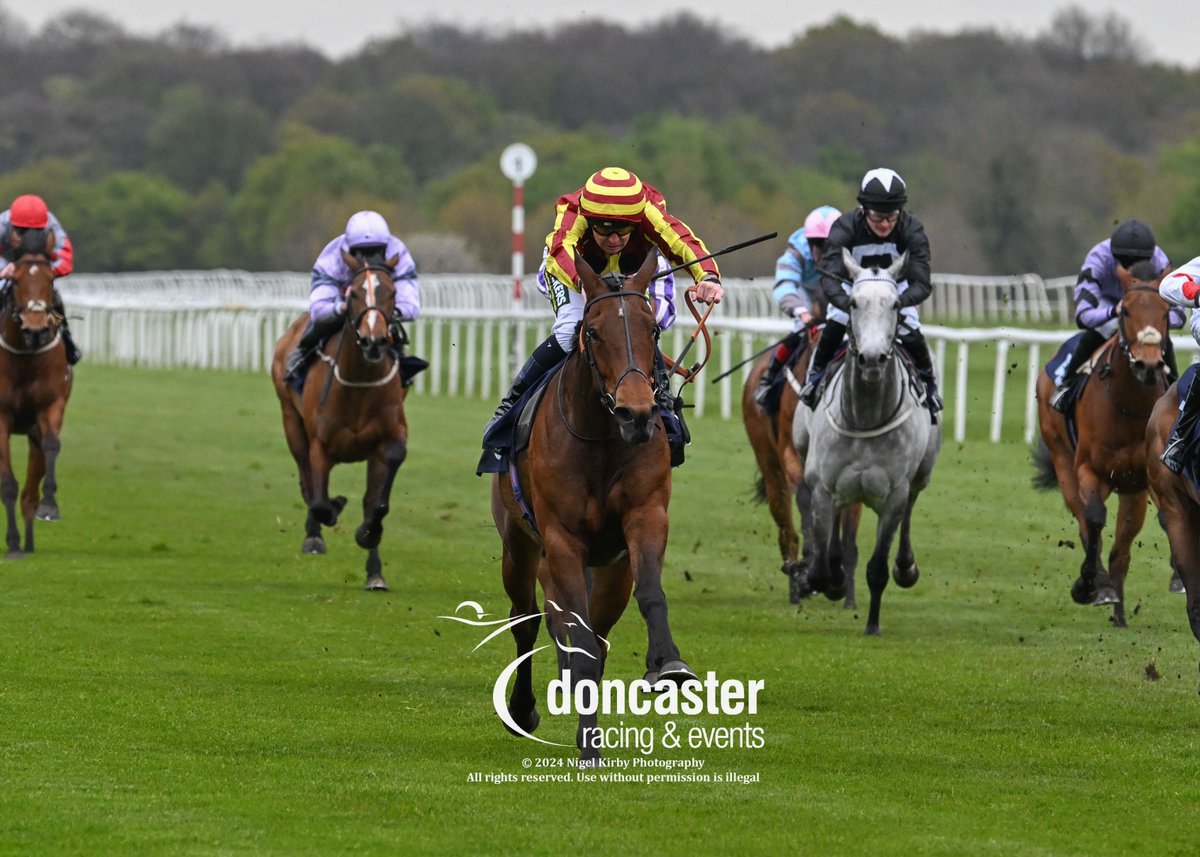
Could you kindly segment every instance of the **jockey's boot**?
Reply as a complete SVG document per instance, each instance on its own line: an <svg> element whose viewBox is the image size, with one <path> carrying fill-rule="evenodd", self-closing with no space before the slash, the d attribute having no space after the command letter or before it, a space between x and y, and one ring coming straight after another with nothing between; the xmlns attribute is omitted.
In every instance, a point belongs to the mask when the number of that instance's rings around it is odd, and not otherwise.
<svg viewBox="0 0 1200 857"><path fill-rule="evenodd" d="M66 358L69 365L76 365L82 358L82 352L75 342L68 326L63 299L56 288L53 292L52 302L54 311L62 319L60 331L66 354Z"/></svg>
<svg viewBox="0 0 1200 857"><path fill-rule="evenodd" d="M769 414L777 413L779 406L779 395L777 391L776 382L791 352L780 354L785 348L781 345L773 351L769 364L760 378L754 394L755 401Z"/></svg>
<svg viewBox="0 0 1200 857"><path fill-rule="evenodd" d="M496 423L514 406L518 399L549 371L555 367L566 357L566 353L559 344L555 336L552 334L535 348L531 356L519 371L510 388L499 404L495 412L486 425L484 431L485 438Z"/></svg>
<svg viewBox="0 0 1200 857"><path fill-rule="evenodd" d="M937 413L943 410L944 403L938 392L936 381L932 371L922 369L918 371L918 378L925 384L926 400L926 406L930 409L931 421L935 424L938 422Z"/></svg>
<svg viewBox="0 0 1200 857"><path fill-rule="evenodd" d="M1068 393L1074 385L1078 373L1081 367L1104 342L1106 338L1098 332L1090 329L1084 332L1076 346L1063 371L1062 380L1057 386L1050 400L1051 407L1060 412L1065 412Z"/></svg>
<svg viewBox="0 0 1200 857"><path fill-rule="evenodd" d="M322 341L338 329L345 321L345 314L336 314L317 321L310 320L304 333L296 346L288 356L285 367L285 378L292 378L304 367L308 364Z"/></svg>
<svg viewBox="0 0 1200 857"><path fill-rule="evenodd" d="M1163 464L1174 473L1178 474L1182 473L1188 456L1191 433L1200 415L1200 390L1192 389L1184 402L1176 425L1168 438L1165 449L1160 458Z"/></svg>
<svg viewBox="0 0 1200 857"><path fill-rule="evenodd" d="M815 409L818 391L829 363L841 344L846 331L846 326L837 322L827 320L823 331L813 354L806 382L799 395L800 400L811 409Z"/></svg>

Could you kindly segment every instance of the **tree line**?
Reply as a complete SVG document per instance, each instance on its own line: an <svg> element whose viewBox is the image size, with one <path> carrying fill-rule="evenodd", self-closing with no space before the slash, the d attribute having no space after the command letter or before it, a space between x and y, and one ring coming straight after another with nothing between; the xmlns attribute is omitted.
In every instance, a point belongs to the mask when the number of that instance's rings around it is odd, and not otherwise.
<svg viewBox="0 0 1200 857"><path fill-rule="evenodd" d="M1129 24L1117 16L1091 17L1075 8L1061 10L1046 32L1030 40L985 30L898 38L840 16L809 30L781 48L763 49L688 15L637 30L591 22L500 36L439 25L376 39L339 62L300 45L233 49L215 30L180 25L152 37L133 36L97 12L72 11L35 32L0 4L0 204L25 191L43 194L74 237L79 271L220 268L307 270L320 247L360 208L377 208L411 247L423 272L509 270L511 185L499 172L498 153L517 139L534 147L540 166L526 186L527 269L552 221L554 200L605 164L625 165L665 192L669 206L714 248L775 229L780 240L729 257L723 267L732 276L770 276L784 237L820 203L850 208L861 172L879 164L896 168L909 183L910 208L927 224L936 271L964 273L1072 273L1089 247L1125 217L1142 217L1177 264L1200 252L1200 72L1153 63Z"/></svg>

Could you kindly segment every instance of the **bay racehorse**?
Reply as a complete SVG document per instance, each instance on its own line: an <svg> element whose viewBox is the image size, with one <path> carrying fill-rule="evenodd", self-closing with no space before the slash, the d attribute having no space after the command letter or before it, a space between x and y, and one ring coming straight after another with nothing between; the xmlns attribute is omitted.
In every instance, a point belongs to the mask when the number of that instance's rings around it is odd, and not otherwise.
<svg viewBox="0 0 1200 857"><path fill-rule="evenodd" d="M586 303L578 334L578 344L549 382L533 421L528 444L514 455L509 474L496 474L492 484L492 514L503 545L502 574L511 603L510 618L534 617L512 625L520 663L508 705L509 719L526 733L533 732L539 721L532 685L531 657L540 625L536 589L540 581L545 599L548 631L559 651L559 669L569 669L572 687L586 680L599 684L604 669L608 635L623 612L633 591L648 630L647 679L680 682L695 678L671 637L661 576L668 535L668 506L671 495L670 449L658 415L653 378L658 327L645 292L657 265L653 251L629 282L610 287L580 261L579 268ZM595 709L580 715L576 740L585 763L599 759ZM521 493L514 490L513 470Z"/></svg>
<svg viewBox="0 0 1200 857"><path fill-rule="evenodd" d="M792 439L792 424L819 329L810 330L808 343L782 372L784 379L777 411L769 412L754 398L759 382L771 359L769 352L754 363L744 386L742 397L742 417L760 475L756 488L756 499L766 502L776 527L783 572L789 579L789 601L794 604L801 602L804 575L812 560L811 494L803 477L803 465ZM857 532L862 510L861 504L855 504L839 515L834 536L841 546L841 554L846 574L845 607L855 608L854 572L857 562ZM792 505L797 507L801 528L797 533Z"/></svg>
<svg viewBox="0 0 1200 857"><path fill-rule="evenodd" d="M1049 404L1056 384L1047 371L1041 372L1036 386L1041 444L1033 455L1038 472L1033 484L1041 488L1052 488L1057 483L1066 505L1077 520L1084 557L1070 594L1077 604L1113 604L1112 622L1125 627L1124 585L1131 561L1131 546L1144 524L1148 501L1146 427L1155 403L1167 388L1163 343L1169 334L1168 305L1156 289L1161 276L1148 261L1138 263L1128 270L1117 266L1124 293L1117 312L1117 330L1096 353L1090 373L1074 406L1074 439L1065 416ZM1106 502L1114 491L1119 496L1115 529L1106 572L1101 556L1103 531L1107 522Z"/></svg>
<svg viewBox="0 0 1200 857"><path fill-rule="evenodd" d="M53 232L49 232L44 252L24 255L13 264L11 281L0 311L0 490L7 516L7 556L12 559L34 550L33 523L35 519L59 521L56 468L65 410L73 385L73 369L67 362L60 329L63 319L53 309L54 274L52 268ZM19 487L13 471L11 435L26 434L29 446L25 483L20 493L21 514L24 521L24 547L20 541L15 508Z"/></svg>
<svg viewBox="0 0 1200 857"><path fill-rule="evenodd" d="M941 435L923 404L920 393L896 347L896 331L901 316L896 278L908 262L905 254L887 269L861 267L845 249L842 256L854 281L851 290L848 352L839 372L831 377L815 409L797 408L792 437L804 462L804 478L812 493L814 556L806 575L806 587L837 600L846 590L846 575L837 540L832 536L837 513L857 502L867 505L877 514L876 546L865 568L871 599L865 633L879 635L881 598L887 583L891 546L898 529L900 538L892 574L898 586L912 587L920 575L911 544L911 517L920 492L928 485L940 447Z"/></svg>
<svg viewBox="0 0 1200 857"><path fill-rule="evenodd" d="M308 321L307 313L298 318L276 343L271 369L272 380L281 405L286 442L299 470L301 494L307 509L303 553L324 553L326 548L320 527L334 527L346 502L345 496L329 497L329 477L334 464L367 461L366 486L362 501L363 521L354 534L357 544L368 552L366 564L366 590L387 590L378 549L395 476L407 453L408 432L404 408L406 392L394 340L395 290L391 273L398 259L367 258L342 254L354 277L345 292L347 305L343 327L326 341L299 392L286 379L286 358L300 340Z"/></svg>
<svg viewBox="0 0 1200 857"><path fill-rule="evenodd" d="M1146 428L1146 458L1149 489L1156 505L1170 544L1172 563L1186 592L1186 611L1192 633L1200 642L1200 490L1194 477L1195 469L1188 466L1183 474L1174 474L1160 460L1172 427L1179 414L1180 400L1177 385L1173 384L1155 404ZM1200 395L1200 389L1193 385L1189 395Z"/></svg>

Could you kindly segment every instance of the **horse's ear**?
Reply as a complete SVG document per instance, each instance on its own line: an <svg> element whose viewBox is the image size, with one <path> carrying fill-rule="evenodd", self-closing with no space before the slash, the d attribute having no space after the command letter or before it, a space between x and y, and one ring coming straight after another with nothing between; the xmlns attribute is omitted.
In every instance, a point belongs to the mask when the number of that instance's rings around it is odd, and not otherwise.
<svg viewBox="0 0 1200 857"><path fill-rule="evenodd" d="M586 261L581 258L576 258L576 270L579 277L581 290L586 300L605 291L605 285Z"/></svg>
<svg viewBox="0 0 1200 857"><path fill-rule="evenodd" d="M347 250L343 249L341 253L342 260L349 269L354 270L359 267L358 261Z"/></svg>
<svg viewBox="0 0 1200 857"><path fill-rule="evenodd" d="M842 247L842 256L843 262L852 279L857 278L863 269L861 265L856 261L848 248Z"/></svg>
<svg viewBox="0 0 1200 857"><path fill-rule="evenodd" d="M901 274L904 270L907 264L908 258L908 253L906 250L887 270L887 274L895 281L902 279Z"/></svg>
<svg viewBox="0 0 1200 857"><path fill-rule="evenodd" d="M56 245L56 234L52 229L48 230L44 244L44 251L47 257L51 256Z"/></svg>
<svg viewBox="0 0 1200 857"><path fill-rule="evenodd" d="M639 291L644 291L648 288L651 281L658 268L658 253L657 248L652 247L638 270L634 275L632 279L632 290Z"/></svg>
<svg viewBox="0 0 1200 857"><path fill-rule="evenodd" d="M399 261L399 254L395 254L387 260L385 264L388 269L394 269Z"/></svg>

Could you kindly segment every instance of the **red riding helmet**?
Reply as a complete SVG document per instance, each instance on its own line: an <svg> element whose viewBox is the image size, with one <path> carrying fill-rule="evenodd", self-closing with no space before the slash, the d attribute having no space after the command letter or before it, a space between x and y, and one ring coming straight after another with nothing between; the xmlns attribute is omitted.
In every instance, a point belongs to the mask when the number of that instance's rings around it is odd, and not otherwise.
<svg viewBox="0 0 1200 857"><path fill-rule="evenodd" d="M16 198L10 207L10 222L13 227L22 228L44 228L48 225L49 217L49 212L46 204L41 197L31 194L26 194Z"/></svg>

